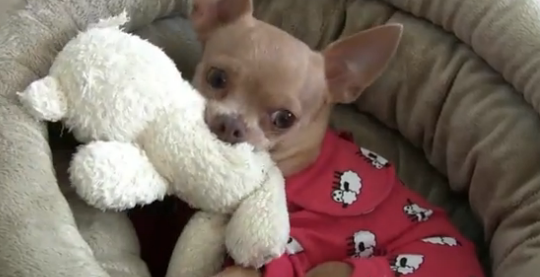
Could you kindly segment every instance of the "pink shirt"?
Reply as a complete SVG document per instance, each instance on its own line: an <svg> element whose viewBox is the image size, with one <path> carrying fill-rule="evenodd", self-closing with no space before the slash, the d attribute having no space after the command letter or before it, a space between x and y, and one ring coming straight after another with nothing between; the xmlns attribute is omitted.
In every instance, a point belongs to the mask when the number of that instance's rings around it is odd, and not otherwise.
<svg viewBox="0 0 540 277"><path fill-rule="evenodd" d="M286 254L266 265L264 271L264 277L302 277L315 266L328 261L342 261L351 264L354 269L352 277L375 277L407 275L413 277L480 277L484 276L477 260L474 245L463 237L451 223L446 214L403 185L396 174L394 167L384 158L341 137L332 131L327 131L320 156L312 166L287 179L286 187L290 213L291 233Z"/></svg>

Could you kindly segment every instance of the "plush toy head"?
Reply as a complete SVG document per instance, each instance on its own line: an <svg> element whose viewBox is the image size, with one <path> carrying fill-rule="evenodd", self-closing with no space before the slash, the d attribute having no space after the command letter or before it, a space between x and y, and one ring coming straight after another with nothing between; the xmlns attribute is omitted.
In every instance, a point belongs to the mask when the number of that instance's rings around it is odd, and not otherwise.
<svg viewBox="0 0 540 277"><path fill-rule="evenodd" d="M66 45L56 58L49 71L49 75L32 83L25 91L19 94L21 101L30 113L40 119L54 122L62 121L78 140L85 142L98 139L105 140L133 141L149 122L153 120L164 106L179 93L179 88L186 88L185 82L171 59L156 46L137 37L120 30L120 26L129 21L125 12L118 16L103 20L96 24L90 25L86 31L80 33ZM194 94L190 99L184 97L181 104L201 106L205 103Z"/></svg>

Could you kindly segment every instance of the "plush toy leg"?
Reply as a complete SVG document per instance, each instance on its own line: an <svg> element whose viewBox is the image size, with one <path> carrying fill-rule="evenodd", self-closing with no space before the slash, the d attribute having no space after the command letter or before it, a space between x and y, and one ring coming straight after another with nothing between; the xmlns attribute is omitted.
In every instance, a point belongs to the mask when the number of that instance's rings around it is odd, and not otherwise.
<svg viewBox="0 0 540 277"><path fill-rule="evenodd" d="M67 111L67 101L63 92L59 89L59 85L54 77L48 76L33 82L22 92L17 93L22 104L31 115L39 119L54 122L61 120L65 115Z"/></svg>
<svg viewBox="0 0 540 277"><path fill-rule="evenodd" d="M226 238L226 246L229 254L237 264L242 266L259 268L271 260L280 256L284 253L290 230L289 219L286 202L283 176L276 166L269 171L269 178L262 188L257 191L245 200L242 203L232 216L227 227Z"/></svg>
<svg viewBox="0 0 540 277"><path fill-rule="evenodd" d="M85 277L98 276L119 277L150 277L150 273L145 263L140 257L140 251L138 239L134 228L126 214L122 212L112 212L114 211L103 212L88 205L76 194L69 182L68 171L70 161L73 150L66 150L56 149L53 158L58 184L65 198L68 202L76 222L78 231L74 234L67 233L62 235L69 237L81 235L90 247L93 255L101 267L107 274L96 273L92 275L74 273L62 276ZM57 247L61 248L65 246L59 246L52 245L49 247L53 248ZM0 272L0 276L4 275Z"/></svg>
<svg viewBox="0 0 540 277"><path fill-rule="evenodd" d="M225 231L228 218L226 215L203 212L198 212L189 221L178 240L173 252L166 277L209 277L213 276L221 270L226 252L224 242Z"/></svg>
<svg viewBox="0 0 540 277"><path fill-rule="evenodd" d="M150 203L164 198L168 189L168 184L156 170L142 150L133 144L111 141L95 141L81 147L74 155L69 169L70 179L78 195L89 204L97 208L104 210L108 209L123 210Z"/></svg>

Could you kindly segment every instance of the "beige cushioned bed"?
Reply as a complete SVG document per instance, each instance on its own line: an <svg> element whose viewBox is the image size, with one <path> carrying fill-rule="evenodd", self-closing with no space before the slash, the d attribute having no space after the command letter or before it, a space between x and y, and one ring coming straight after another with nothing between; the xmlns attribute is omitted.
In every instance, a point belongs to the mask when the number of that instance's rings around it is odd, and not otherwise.
<svg viewBox="0 0 540 277"><path fill-rule="evenodd" d="M534 0L257 0L256 16L284 29L318 49L338 38L386 22L401 22L405 27L403 41L390 68L354 105L339 107L334 115L333 126L355 132L357 142L385 156L396 164L405 183L448 210L454 221L465 234L477 243L479 256L495 277L528 277L537 275L540 270L540 100L540 1ZM128 28L164 48L176 60L187 79L191 76L200 51L185 17L189 2L183 0L2 0L0 7L0 277L149 277L147 266L141 261L135 234L126 216L119 213L100 213L78 200L70 189L65 177L71 144L57 132L48 134L47 129L24 112L16 100L14 93L46 73L55 54L80 29L99 18L116 14L125 9L133 16Z"/></svg>

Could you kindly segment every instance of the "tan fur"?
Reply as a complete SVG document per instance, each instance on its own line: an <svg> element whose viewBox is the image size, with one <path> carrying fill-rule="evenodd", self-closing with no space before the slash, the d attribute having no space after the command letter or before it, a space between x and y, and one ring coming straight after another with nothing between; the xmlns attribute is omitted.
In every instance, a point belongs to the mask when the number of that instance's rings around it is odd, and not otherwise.
<svg viewBox="0 0 540 277"><path fill-rule="evenodd" d="M275 27L252 17L253 7L251 0L194 0L194 11L191 15L191 20L204 49L202 58L197 67L193 82L195 86L209 101L205 115L207 123L219 136L225 127L215 129L217 119L228 116L231 121L242 121L231 125L238 136L229 142L246 141L263 150L268 150L286 176L300 171L310 165L317 157L328 123L331 110L336 103L350 103L356 100L363 90L375 81L383 71L396 50L402 31L402 25L393 24L373 28L335 42L321 52L314 51L301 41ZM276 111L289 111L297 118L290 128L276 128L272 122ZM325 268L343 267L343 272L349 272L349 265L342 263L328 263L316 267L310 277L327 275ZM210 72L218 68L226 76L224 85L216 89L209 80ZM232 268L223 272L221 276L259 276L255 270Z"/></svg>

